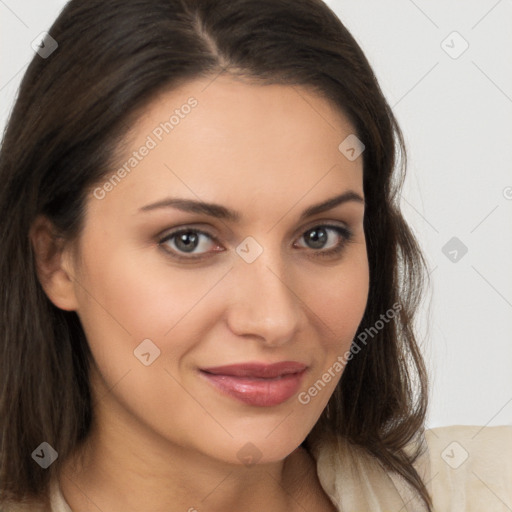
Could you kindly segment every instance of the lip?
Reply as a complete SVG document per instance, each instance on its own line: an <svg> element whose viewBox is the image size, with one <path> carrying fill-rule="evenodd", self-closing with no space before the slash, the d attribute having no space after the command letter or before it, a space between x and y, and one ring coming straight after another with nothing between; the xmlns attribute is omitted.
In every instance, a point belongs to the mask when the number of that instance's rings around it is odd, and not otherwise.
<svg viewBox="0 0 512 512"><path fill-rule="evenodd" d="M252 406L265 407L276 406L286 401L296 394L308 367L301 363L290 361L284 361L272 364L258 363L247 363L222 366L200 369L200 374L219 391L233 398Z"/></svg>

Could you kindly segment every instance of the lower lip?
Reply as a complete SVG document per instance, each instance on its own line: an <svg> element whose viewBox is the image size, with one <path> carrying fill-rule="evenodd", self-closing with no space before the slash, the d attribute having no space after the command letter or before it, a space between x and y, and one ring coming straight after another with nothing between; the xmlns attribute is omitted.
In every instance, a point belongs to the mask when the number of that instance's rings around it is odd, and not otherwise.
<svg viewBox="0 0 512 512"><path fill-rule="evenodd" d="M298 373L290 374L274 379L261 379L245 377L237 377L226 375L216 375L201 371L200 373L215 387L222 392L240 401L252 406L265 407L276 406L290 399L298 390L306 370L304 370Z"/></svg>

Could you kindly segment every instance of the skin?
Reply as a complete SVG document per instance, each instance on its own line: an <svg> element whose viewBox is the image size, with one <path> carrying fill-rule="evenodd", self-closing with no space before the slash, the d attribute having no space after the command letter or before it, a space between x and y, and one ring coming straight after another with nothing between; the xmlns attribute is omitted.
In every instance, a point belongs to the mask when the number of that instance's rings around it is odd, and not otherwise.
<svg viewBox="0 0 512 512"><path fill-rule="evenodd" d="M190 82L155 99L135 124L120 154L119 167L142 145L157 126L192 96L199 102L104 198L88 197L84 229L77 244L67 244L52 252L48 223L39 218L31 235L38 251L40 279L50 299L61 309L77 311L95 359L90 377L93 394L94 425L86 444L77 456L67 461L59 479L62 493L74 512L98 509L112 511L253 511L334 510L316 478L315 461L299 446L316 423L341 376L341 371L305 406L294 397L275 407L254 407L224 395L199 376L197 368L253 361L265 362L298 361L309 365L299 391L307 391L349 347L366 308L369 274L363 223L364 203L350 201L301 221L302 210L350 190L363 197L362 157L350 162L338 149L340 142L355 131L346 118L326 100L303 88L280 85L262 86L222 76ZM240 212L239 223L167 207L144 212L139 209L170 196L216 203ZM308 245L307 230L327 224L349 227L353 234L340 253L323 258L317 255L326 248ZM194 262L172 258L173 253L188 257L173 240L159 242L176 227L201 228L216 238L203 237L194 252L204 256ZM146 367L133 354L143 339L151 339L161 355ZM252 263L247 263L235 250L250 235L264 250ZM237 454L247 442L257 447L257 464L245 466ZM327 250L343 242L343 235L327 228Z"/></svg>

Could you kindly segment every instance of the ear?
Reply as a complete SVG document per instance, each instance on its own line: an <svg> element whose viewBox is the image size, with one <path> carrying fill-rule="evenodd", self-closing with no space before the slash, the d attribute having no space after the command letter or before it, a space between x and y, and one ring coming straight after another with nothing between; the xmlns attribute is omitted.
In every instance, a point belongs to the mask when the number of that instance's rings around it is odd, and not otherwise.
<svg viewBox="0 0 512 512"><path fill-rule="evenodd" d="M56 229L49 219L43 215L39 215L31 226L29 235L35 255L37 273L40 283L51 302L60 309L71 311L79 309L75 293L74 269L72 263L72 255L70 250L62 237L58 236Z"/></svg>

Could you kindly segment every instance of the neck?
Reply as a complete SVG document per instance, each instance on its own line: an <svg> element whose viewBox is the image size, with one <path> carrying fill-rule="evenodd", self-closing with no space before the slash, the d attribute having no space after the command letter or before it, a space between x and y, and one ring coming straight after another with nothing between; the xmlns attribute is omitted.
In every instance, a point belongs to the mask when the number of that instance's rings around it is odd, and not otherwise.
<svg viewBox="0 0 512 512"><path fill-rule="evenodd" d="M62 494L74 512L83 512L97 509L115 512L148 511L195 511L224 512L228 510L287 512L301 508L299 496L304 487L305 467L309 473L311 469L308 456L302 448L298 448L284 460L273 463L248 466L216 460L191 448L172 443L140 424L136 425L130 424L120 411L116 414L109 413L110 421L108 425L103 424L102 410L115 404L104 403L102 408L98 408L94 423L87 440L75 455L65 463L59 479Z"/></svg>

